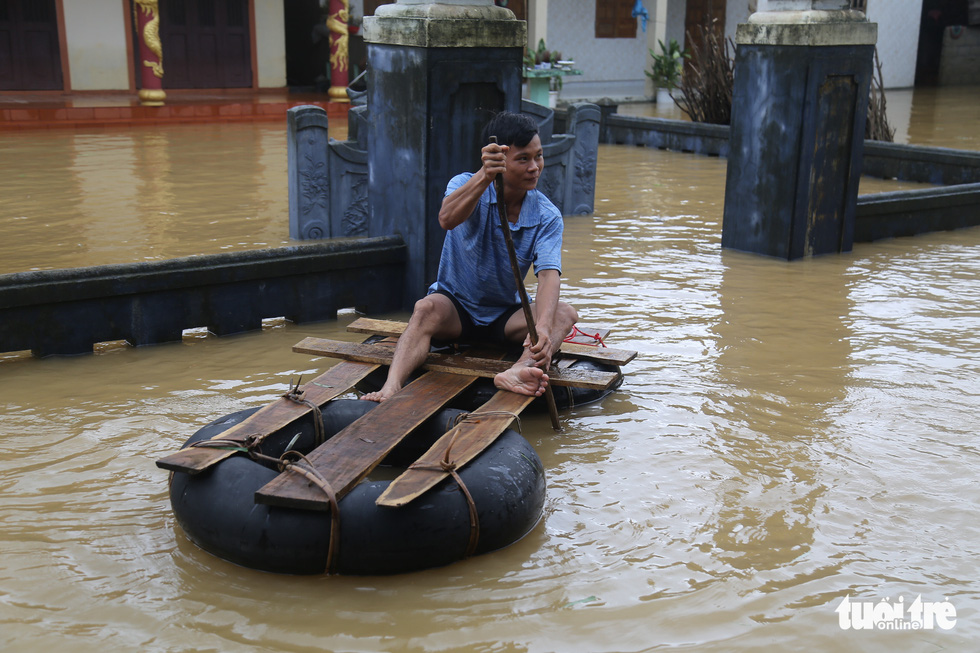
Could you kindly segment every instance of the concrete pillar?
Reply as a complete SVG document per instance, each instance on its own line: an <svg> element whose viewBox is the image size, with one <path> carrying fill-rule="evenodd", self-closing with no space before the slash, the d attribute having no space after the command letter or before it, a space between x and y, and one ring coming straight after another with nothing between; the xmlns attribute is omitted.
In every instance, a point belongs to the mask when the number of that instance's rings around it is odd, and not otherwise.
<svg viewBox="0 0 980 653"><path fill-rule="evenodd" d="M668 0L653 0L654 4L651 13L651 18L649 22L646 34L646 43L648 48L659 54L660 50L659 43L662 42L666 45L668 44L667 35L667 10ZM651 78L647 77L646 83L647 95L652 98L656 93L656 87ZM652 58L647 57L645 61L645 70L652 70Z"/></svg>
<svg viewBox="0 0 980 653"><path fill-rule="evenodd" d="M397 4L380 6L374 17L365 17L363 31L368 50L368 158L371 237L400 233L408 246L405 307L410 307L436 277L444 234L436 219L449 178L461 172L474 171L479 166L480 132L493 113L504 109L516 112L521 110L522 56L527 37L525 22L516 20L511 11L495 6L491 0L462 0L428 3L411 0L398 0Z"/></svg>
<svg viewBox="0 0 980 653"><path fill-rule="evenodd" d="M738 27L731 129L731 148L728 164L722 243L724 247L790 259L826 253L850 251L853 242L854 218L863 149L863 138L877 26L843 0L759 0L759 11Z"/></svg>
<svg viewBox="0 0 980 653"><path fill-rule="evenodd" d="M527 7L528 38L527 41L528 47L531 51L535 50L540 40L543 39L547 42L548 6L548 0L528 0Z"/></svg>

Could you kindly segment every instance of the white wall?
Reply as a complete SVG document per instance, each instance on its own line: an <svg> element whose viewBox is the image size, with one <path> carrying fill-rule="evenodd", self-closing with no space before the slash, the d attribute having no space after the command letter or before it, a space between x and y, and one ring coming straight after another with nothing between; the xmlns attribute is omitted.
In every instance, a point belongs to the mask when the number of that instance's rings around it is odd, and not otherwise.
<svg viewBox="0 0 980 653"><path fill-rule="evenodd" d="M667 18L666 39L665 44L672 40L676 40L684 49L686 40L685 28L686 10L686 0L669 0L667 7Z"/></svg>
<svg viewBox="0 0 980 653"><path fill-rule="evenodd" d="M256 56L258 69L256 73L259 88L280 88L286 86L286 62L285 45L284 2L289 0L254 0L255 6Z"/></svg>
<svg viewBox="0 0 980 653"><path fill-rule="evenodd" d="M912 87L914 82L919 29L921 16L922 0L867 0L867 19L878 24L878 53L882 66L882 74L885 88L903 88Z"/></svg>
<svg viewBox="0 0 980 653"><path fill-rule="evenodd" d="M65 25L71 88L75 90L129 90L129 74L126 45L126 33L127 25L121 0L85 0L85 2L64 1Z"/></svg>
<svg viewBox="0 0 980 653"><path fill-rule="evenodd" d="M648 37L638 27L635 39L594 39L595 0L549 0L548 6L547 43L549 48L561 50L564 58L574 58L577 67L585 72L582 77L566 78L562 96L567 99L576 98L598 99L603 96L638 99L650 95L644 72L650 66L649 49ZM868 0L867 16L870 21L878 23L879 48L885 88L904 88L913 86L922 0ZM684 25L687 0L643 0L653 20L658 2L666 3L666 41L675 40L683 44L685 40ZM756 0L727 0L725 37L733 37L738 24L747 21L757 4ZM530 4L546 4L541 0L529 0ZM655 29L652 20L647 29Z"/></svg>
<svg viewBox="0 0 980 653"><path fill-rule="evenodd" d="M595 0L551 0L548 5L547 47L559 50L565 59L574 59L576 68L584 72L582 77L565 77L562 98L576 98L595 99L606 97L642 99L648 97L644 69L650 65L646 34L642 31L638 19L636 33L632 38L595 39ZM653 0L646 0L644 4L653 17ZM647 29L654 29L651 22Z"/></svg>
<svg viewBox="0 0 980 653"><path fill-rule="evenodd" d="M730 0L726 5L726 15L725 38L731 40L734 44L735 33L738 24L748 22L748 18L757 8L757 0Z"/></svg>

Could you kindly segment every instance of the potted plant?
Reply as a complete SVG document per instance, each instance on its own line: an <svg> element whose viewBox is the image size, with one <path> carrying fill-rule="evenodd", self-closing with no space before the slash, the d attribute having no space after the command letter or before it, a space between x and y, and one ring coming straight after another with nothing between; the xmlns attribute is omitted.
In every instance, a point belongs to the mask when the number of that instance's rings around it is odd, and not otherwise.
<svg viewBox="0 0 980 653"><path fill-rule="evenodd" d="M525 48L524 57L524 65L527 70L549 70L553 68L558 68L557 63L561 58L561 53L557 51L549 51L545 43L544 39L540 39L536 50L532 51ZM556 105L558 95L562 87L562 78L560 72L549 77L549 104L553 109Z"/></svg>
<svg viewBox="0 0 980 653"><path fill-rule="evenodd" d="M657 40L662 54L658 54L652 49L648 49L652 59L652 70L645 71L646 75L652 79L658 94L657 102L661 102L661 90L668 98L671 91L679 86L684 58L690 58L690 54L686 50L682 50L676 40L670 40L669 46L665 46L663 41Z"/></svg>
<svg viewBox="0 0 980 653"><path fill-rule="evenodd" d="M561 53L557 51L549 51L545 43L544 39L540 39L536 50L530 51L525 46L524 57L524 64L527 69L548 69L554 67L561 58Z"/></svg>

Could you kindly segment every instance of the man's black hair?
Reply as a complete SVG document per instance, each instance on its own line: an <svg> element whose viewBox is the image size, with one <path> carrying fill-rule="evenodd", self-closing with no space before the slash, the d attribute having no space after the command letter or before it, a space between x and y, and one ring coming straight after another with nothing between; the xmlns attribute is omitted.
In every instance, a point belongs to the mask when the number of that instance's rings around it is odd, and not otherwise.
<svg viewBox="0 0 980 653"><path fill-rule="evenodd" d="M507 111L502 111L493 117L484 128L482 138L484 144L489 142L490 136L496 136L498 144L509 146L525 147L538 133L537 123L528 114L519 114Z"/></svg>

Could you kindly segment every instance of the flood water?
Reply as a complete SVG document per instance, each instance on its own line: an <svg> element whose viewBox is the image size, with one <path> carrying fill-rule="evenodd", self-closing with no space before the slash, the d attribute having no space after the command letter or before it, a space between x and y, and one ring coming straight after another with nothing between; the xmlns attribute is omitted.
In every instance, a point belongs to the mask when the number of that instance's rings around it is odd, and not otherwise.
<svg viewBox="0 0 980 653"><path fill-rule="evenodd" d="M611 326L610 346L639 350L622 389L600 403L563 413L564 433L553 433L546 415L527 416L523 429L548 471L545 517L527 537L510 548L438 569L390 577L290 577L242 569L204 553L186 539L170 513L166 475L153 464L214 417L274 400L297 374L314 374L330 363L289 351L306 335L356 340L343 329L355 316L309 326L271 320L261 332L222 338L189 331L182 343L140 348L108 343L94 355L40 360L13 354L0 357L0 640L4 651L523 651L774 650L967 651L979 640L980 458L975 432L980 406L980 228L856 245L852 253L790 263L720 250L725 160L620 145L600 147L595 215L566 218L564 294L587 322ZM288 243L284 126L236 125L5 134L0 141L0 260L5 271L152 259ZM907 137L913 143L980 148L980 114L967 95L907 92L911 99ZM951 630L843 631L835 611L847 595L851 602L950 602L958 618ZM863 193L902 186L869 179ZM921 126L928 104L943 117Z"/></svg>

